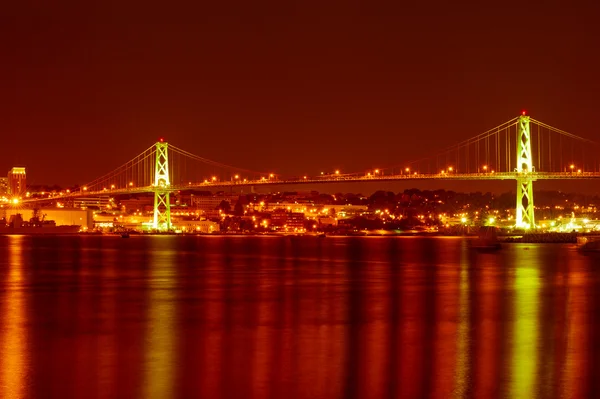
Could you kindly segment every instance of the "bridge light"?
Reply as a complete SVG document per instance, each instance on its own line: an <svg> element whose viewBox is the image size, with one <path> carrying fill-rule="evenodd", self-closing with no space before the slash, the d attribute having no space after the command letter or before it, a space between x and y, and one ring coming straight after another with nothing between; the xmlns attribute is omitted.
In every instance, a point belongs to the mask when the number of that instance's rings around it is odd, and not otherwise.
<svg viewBox="0 0 600 399"><path fill-rule="evenodd" d="M162 137L160 137L159 140L161 143L164 142L164 138Z"/></svg>
<svg viewBox="0 0 600 399"><path fill-rule="evenodd" d="M236 179L240 178L238 177L240 176L236 174L234 177Z"/></svg>
<svg viewBox="0 0 600 399"><path fill-rule="evenodd" d="M571 171L572 170L573 170L575 166L572 164L570 166Z"/></svg>
<svg viewBox="0 0 600 399"><path fill-rule="evenodd" d="M15 205L19 204L19 199L15 197L15 198L12 199L12 203Z"/></svg>
<svg viewBox="0 0 600 399"><path fill-rule="evenodd" d="M307 176L302 177L306 180L307 178Z"/></svg>
<svg viewBox="0 0 600 399"><path fill-rule="evenodd" d="M525 116L526 115L526 111L524 110L522 110L522 115Z"/></svg>
<svg viewBox="0 0 600 399"><path fill-rule="evenodd" d="M114 189L115 187L115 185L113 184L111 184L111 189Z"/></svg>
<svg viewBox="0 0 600 399"><path fill-rule="evenodd" d="M453 167L451 165L448 169L449 172L452 172L453 171Z"/></svg>
<svg viewBox="0 0 600 399"><path fill-rule="evenodd" d="M483 168L484 171L487 171L487 167L488 169L487 165L484 165Z"/></svg>
<svg viewBox="0 0 600 399"><path fill-rule="evenodd" d="M375 173L378 174L379 173L379 169L375 169Z"/></svg>
<svg viewBox="0 0 600 399"><path fill-rule="evenodd" d="M216 176L213 176L212 179L213 182L217 180Z"/></svg>
<svg viewBox="0 0 600 399"><path fill-rule="evenodd" d="M367 176L371 176L371 172L369 172L368 171Z"/></svg>
<svg viewBox="0 0 600 399"><path fill-rule="evenodd" d="M133 182L129 182L129 186L132 187L133 186Z"/></svg>
<svg viewBox="0 0 600 399"><path fill-rule="evenodd" d="M340 171L339 173L339 170L336 170L335 173L337 175L339 175Z"/></svg>
<svg viewBox="0 0 600 399"><path fill-rule="evenodd" d="M270 178L273 178L274 176L273 172L272 174L271 172L269 175Z"/></svg>
<svg viewBox="0 0 600 399"><path fill-rule="evenodd" d="M581 173L582 172L581 169L578 169L577 173Z"/></svg>

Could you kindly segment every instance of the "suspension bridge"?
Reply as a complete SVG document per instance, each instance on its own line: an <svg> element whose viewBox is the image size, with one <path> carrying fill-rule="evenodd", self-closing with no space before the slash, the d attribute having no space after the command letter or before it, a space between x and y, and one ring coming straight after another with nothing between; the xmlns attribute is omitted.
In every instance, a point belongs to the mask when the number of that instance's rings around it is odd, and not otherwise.
<svg viewBox="0 0 600 399"><path fill-rule="evenodd" d="M523 113L523 114L491 129L447 148L429 157L409 161L390 167L354 173L333 172L287 178L271 172L260 172L236 167L204 158L167 143L162 139L121 166L81 187L78 191L69 193L61 198L142 193L154 193L153 228L164 232L171 229L170 194L186 190L267 185L316 184L343 182L366 182L412 180L514 180L517 186L515 227L526 229L535 228L535 216L533 182L539 180L578 179L600 179L600 156L595 142L540 122ZM25 204L49 199L25 199Z"/></svg>

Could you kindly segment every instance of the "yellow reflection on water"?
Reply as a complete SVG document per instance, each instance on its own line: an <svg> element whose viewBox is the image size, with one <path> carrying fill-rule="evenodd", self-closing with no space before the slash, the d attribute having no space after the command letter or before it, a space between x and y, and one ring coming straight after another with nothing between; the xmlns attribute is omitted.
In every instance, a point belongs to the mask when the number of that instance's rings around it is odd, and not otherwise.
<svg viewBox="0 0 600 399"><path fill-rule="evenodd" d="M469 338L470 324L470 311L469 294L470 290L469 271L469 256L467 247L464 244L461 251L461 260L459 276L459 296L458 307L457 348L455 379L454 397L464 397L468 391L470 371L470 342Z"/></svg>
<svg viewBox="0 0 600 399"><path fill-rule="evenodd" d="M26 309L25 297L23 291L24 274L23 269L23 236L8 236L8 272L3 283L5 290L5 296L0 325L2 325L0 343L0 391L0 398L16 399L25 397L25 390L28 361L25 355L27 351L27 344L24 325Z"/></svg>
<svg viewBox="0 0 600 399"><path fill-rule="evenodd" d="M510 396L516 398L530 398L536 396L534 392L538 366L538 352L537 347L540 334L539 327L539 303L540 281L539 276L540 268L544 266L540 263L541 255L538 246L515 246L514 251L514 263L516 267L513 284L514 291L513 330L510 389L509 387Z"/></svg>
<svg viewBox="0 0 600 399"><path fill-rule="evenodd" d="M144 398L168 398L174 396L174 377L176 348L175 325L175 293L174 289L176 285L174 257L175 251L166 249L162 242L170 239L172 237L157 237L157 249L150 252L149 278L148 317L146 340L144 387Z"/></svg>

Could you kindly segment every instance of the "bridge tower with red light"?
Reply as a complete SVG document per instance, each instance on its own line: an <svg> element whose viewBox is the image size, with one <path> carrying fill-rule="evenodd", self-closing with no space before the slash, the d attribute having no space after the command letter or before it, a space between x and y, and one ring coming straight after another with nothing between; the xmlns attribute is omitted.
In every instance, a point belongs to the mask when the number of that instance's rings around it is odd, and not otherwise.
<svg viewBox="0 0 600 399"><path fill-rule="evenodd" d="M153 188L154 192L154 206L153 229L160 231L170 231L172 227L171 225L170 202L170 181L169 172L168 149L168 144L162 137L155 145L155 154L156 152L155 164Z"/></svg>
<svg viewBox="0 0 600 399"><path fill-rule="evenodd" d="M534 173L531 144L530 117L523 111L517 123L517 166L516 170L517 174L516 221L515 227L526 229L535 228L533 189Z"/></svg>

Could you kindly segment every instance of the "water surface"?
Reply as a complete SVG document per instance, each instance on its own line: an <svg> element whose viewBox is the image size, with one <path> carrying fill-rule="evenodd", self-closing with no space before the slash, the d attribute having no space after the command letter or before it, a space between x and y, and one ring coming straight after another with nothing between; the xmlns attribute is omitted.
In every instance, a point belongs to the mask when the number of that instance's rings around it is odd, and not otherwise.
<svg viewBox="0 0 600 399"><path fill-rule="evenodd" d="M600 392L600 256L584 256L568 245L513 244L496 253L471 252L465 240L458 238L367 237L262 237L162 236L142 237L72 236L54 237L0 236L0 398L449 398L453 397L584 398Z"/></svg>

